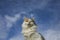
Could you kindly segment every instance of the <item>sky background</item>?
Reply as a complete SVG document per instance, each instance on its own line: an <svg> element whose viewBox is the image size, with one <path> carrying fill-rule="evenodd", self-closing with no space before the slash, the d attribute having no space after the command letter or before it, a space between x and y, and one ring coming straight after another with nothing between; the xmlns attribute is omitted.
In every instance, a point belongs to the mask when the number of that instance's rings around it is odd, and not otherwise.
<svg viewBox="0 0 60 40"><path fill-rule="evenodd" d="M29 18L35 17L34 18L34 19L36 23L38 28L37 31L43 35L46 40L60 40L60 0L0 0L0 40L24 40L24 39L21 33L22 28L21 25L23 21L24 16L28 17Z"/></svg>

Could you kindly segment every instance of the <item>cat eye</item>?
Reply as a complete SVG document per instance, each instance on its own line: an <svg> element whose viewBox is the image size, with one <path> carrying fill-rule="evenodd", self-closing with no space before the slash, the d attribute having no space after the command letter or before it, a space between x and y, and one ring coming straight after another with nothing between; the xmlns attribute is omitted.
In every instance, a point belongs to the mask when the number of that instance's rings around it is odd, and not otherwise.
<svg viewBox="0 0 60 40"><path fill-rule="evenodd" d="M30 23L33 24L33 22Z"/></svg>

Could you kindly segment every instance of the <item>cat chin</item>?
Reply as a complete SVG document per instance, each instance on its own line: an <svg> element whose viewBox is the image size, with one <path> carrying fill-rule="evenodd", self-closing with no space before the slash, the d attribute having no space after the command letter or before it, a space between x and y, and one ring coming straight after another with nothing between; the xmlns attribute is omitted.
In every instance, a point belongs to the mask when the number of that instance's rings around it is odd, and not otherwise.
<svg viewBox="0 0 60 40"><path fill-rule="evenodd" d="M22 28L23 30L22 29L22 34L25 36L30 36L31 34L36 32L36 26L33 26L33 27L26 29Z"/></svg>

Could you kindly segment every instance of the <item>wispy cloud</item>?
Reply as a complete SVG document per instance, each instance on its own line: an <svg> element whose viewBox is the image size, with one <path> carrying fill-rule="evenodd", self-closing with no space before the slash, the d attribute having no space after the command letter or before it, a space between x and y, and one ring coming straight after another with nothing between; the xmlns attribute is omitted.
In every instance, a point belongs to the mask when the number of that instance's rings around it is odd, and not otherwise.
<svg viewBox="0 0 60 40"><path fill-rule="evenodd" d="M15 14L17 15L12 16L14 17L6 15L3 17L4 16L0 16L0 39L7 39L9 31L13 24L15 24L18 19L20 19L20 14Z"/></svg>
<svg viewBox="0 0 60 40"><path fill-rule="evenodd" d="M9 33L7 31L6 23L5 19L1 16L0 17L0 39L6 39L8 34L5 33Z"/></svg>
<svg viewBox="0 0 60 40"><path fill-rule="evenodd" d="M5 18L7 23L7 27L12 27L13 24L19 19L20 19L21 15L20 17L20 14L15 14L17 15L13 15L15 16L13 17L6 15Z"/></svg>
<svg viewBox="0 0 60 40"><path fill-rule="evenodd" d="M23 38L22 34L19 34L9 39L10 40L24 40L24 36Z"/></svg>
<svg viewBox="0 0 60 40"><path fill-rule="evenodd" d="M46 40L60 40L60 31L52 30L50 29L44 32L44 36Z"/></svg>

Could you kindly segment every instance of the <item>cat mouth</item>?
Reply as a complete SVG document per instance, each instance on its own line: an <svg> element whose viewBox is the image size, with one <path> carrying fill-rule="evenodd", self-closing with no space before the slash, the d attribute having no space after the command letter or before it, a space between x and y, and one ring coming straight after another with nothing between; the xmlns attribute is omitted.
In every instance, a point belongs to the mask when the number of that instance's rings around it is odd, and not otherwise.
<svg viewBox="0 0 60 40"><path fill-rule="evenodd" d="M29 27L32 27L34 25L32 24L28 24Z"/></svg>

